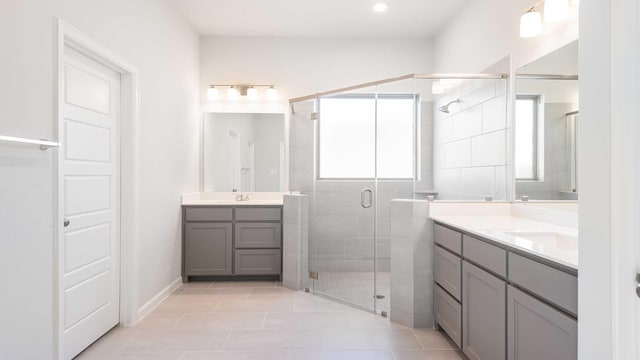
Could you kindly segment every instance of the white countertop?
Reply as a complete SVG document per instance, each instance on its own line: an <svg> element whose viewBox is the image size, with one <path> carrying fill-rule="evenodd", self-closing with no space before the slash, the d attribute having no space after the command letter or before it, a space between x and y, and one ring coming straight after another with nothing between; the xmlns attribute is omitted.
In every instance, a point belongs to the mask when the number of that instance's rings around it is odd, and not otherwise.
<svg viewBox="0 0 640 360"><path fill-rule="evenodd" d="M210 206L215 205L238 206L278 205L276 206L283 206L283 197L284 193L274 192L241 192L202 192L198 193L192 193L182 194L181 199L181 205L198 206ZM242 201L235 200L236 195L240 195L238 194L248 195L250 200Z"/></svg>
<svg viewBox="0 0 640 360"><path fill-rule="evenodd" d="M246 201L226 200L205 199L205 200L197 199L199 200L186 200L182 202L182 205L196 206L217 205L249 206L264 205L277 205L282 206L284 201L280 200L250 200Z"/></svg>
<svg viewBox="0 0 640 360"><path fill-rule="evenodd" d="M573 269L578 269L578 233L577 229L505 214L495 215L458 215L434 214L429 217L435 221L461 230L526 252Z"/></svg>

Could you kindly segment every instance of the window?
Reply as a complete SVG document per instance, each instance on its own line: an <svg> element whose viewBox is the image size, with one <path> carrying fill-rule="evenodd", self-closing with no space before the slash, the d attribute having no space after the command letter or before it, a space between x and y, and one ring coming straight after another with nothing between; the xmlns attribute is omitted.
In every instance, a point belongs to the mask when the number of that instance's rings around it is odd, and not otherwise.
<svg viewBox="0 0 640 360"><path fill-rule="evenodd" d="M538 108L540 101L540 95L520 95L516 97L515 118L515 174L516 180L529 180L536 181L541 179L541 172L539 168L539 157L538 150L539 146L538 131Z"/></svg>
<svg viewBox="0 0 640 360"><path fill-rule="evenodd" d="M387 179L413 179L415 175L415 117L416 107L413 95L390 95L378 96L376 109L376 95L364 94L321 98L319 107L320 113L318 162L320 179L370 179L375 177Z"/></svg>

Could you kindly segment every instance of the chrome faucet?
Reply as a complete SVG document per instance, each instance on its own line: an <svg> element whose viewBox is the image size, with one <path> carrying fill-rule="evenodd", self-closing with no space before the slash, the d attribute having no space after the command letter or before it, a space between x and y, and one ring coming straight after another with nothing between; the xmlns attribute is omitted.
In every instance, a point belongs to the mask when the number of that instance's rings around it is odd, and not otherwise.
<svg viewBox="0 0 640 360"><path fill-rule="evenodd" d="M235 200L238 201L250 201L249 194L236 194L235 196Z"/></svg>

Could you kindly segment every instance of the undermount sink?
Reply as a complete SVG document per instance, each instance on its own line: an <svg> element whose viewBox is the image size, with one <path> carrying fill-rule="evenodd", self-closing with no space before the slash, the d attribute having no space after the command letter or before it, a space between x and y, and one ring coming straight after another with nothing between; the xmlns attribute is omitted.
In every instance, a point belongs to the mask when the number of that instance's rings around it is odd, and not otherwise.
<svg viewBox="0 0 640 360"><path fill-rule="evenodd" d="M504 234L514 237L525 239L530 241L541 242L553 242L557 243L570 242L574 242L578 240L578 238L574 236L567 235L555 232L535 232L529 231L523 232L517 231L515 232L504 232Z"/></svg>

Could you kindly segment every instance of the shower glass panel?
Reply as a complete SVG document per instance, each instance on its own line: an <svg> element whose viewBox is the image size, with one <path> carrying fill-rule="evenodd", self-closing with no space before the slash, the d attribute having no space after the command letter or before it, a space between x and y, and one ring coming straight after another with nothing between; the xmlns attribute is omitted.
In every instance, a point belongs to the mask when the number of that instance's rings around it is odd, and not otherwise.
<svg viewBox="0 0 640 360"><path fill-rule="evenodd" d="M291 189L309 197L308 257L303 239L303 271L309 270L309 278L303 279L303 284L316 294L379 313L391 314L391 289L397 289L407 282L422 281L406 263L415 249L413 239L403 239L403 232L392 231L395 201L418 200L478 200L488 198L506 201L507 187L506 145L507 141L506 105L507 91L506 80L499 75L475 74L458 77L426 74L407 76L299 99L291 101ZM471 151L476 144L488 147L491 151Z"/></svg>
<svg viewBox="0 0 640 360"><path fill-rule="evenodd" d="M311 268L318 276L313 282L314 293L330 297L371 311L375 310L375 225L376 203L375 193L376 141L376 88L372 87L318 98L317 103L318 116L316 123L316 175L314 179L315 189L311 206L313 229L310 244L312 248Z"/></svg>

